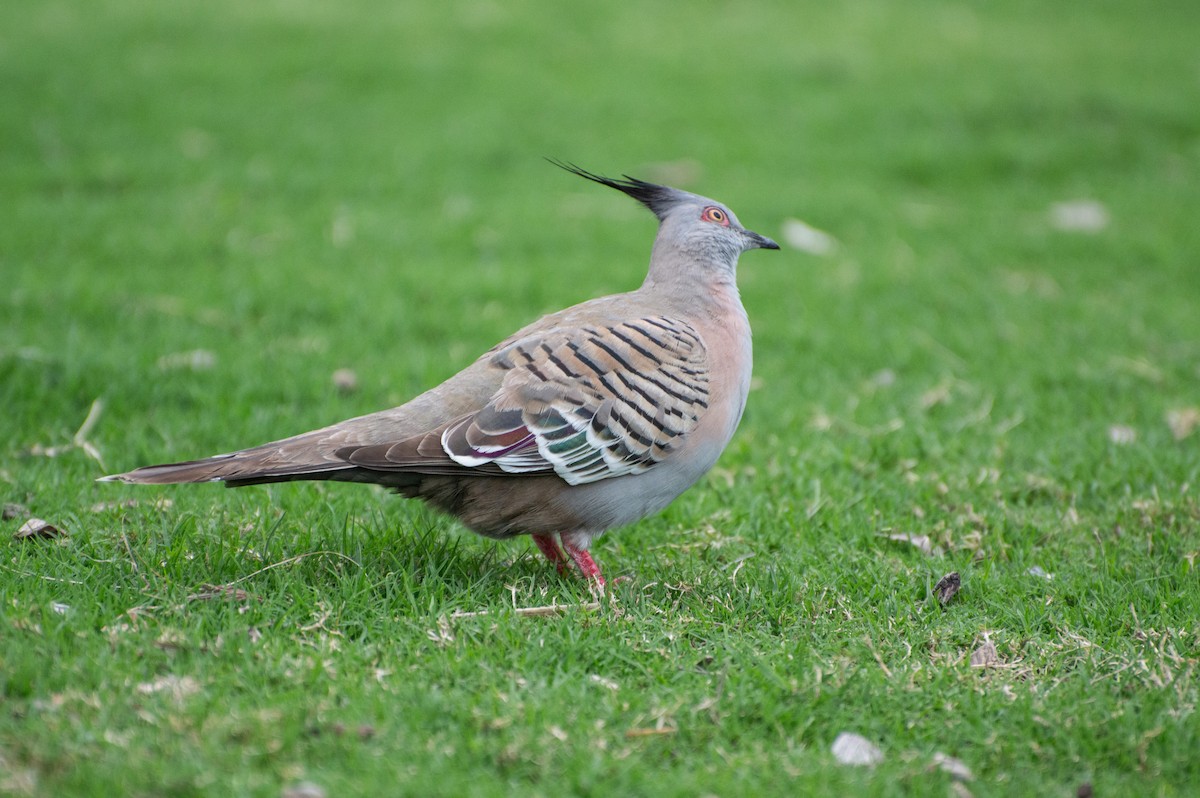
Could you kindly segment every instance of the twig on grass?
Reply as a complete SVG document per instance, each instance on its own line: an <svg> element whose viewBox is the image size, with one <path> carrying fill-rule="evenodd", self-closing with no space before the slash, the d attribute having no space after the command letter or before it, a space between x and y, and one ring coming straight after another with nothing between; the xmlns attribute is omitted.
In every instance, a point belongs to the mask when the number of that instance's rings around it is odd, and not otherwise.
<svg viewBox="0 0 1200 798"><path fill-rule="evenodd" d="M569 610L577 610L595 611L601 607L601 603L597 601L577 604L556 604L533 607L513 607L513 613L523 617L543 617L563 614ZM487 616L491 614L487 609L482 611L467 612L457 611L448 616L452 619L461 619Z"/></svg>
<svg viewBox="0 0 1200 798"><path fill-rule="evenodd" d="M887 667L869 635L864 635L862 638L871 652L874 658L886 676L890 679L893 675L889 668Z"/></svg>
<svg viewBox="0 0 1200 798"><path fill-rule="evenodd" d="M18 575L28 577L33 577L52 582L79 585L85 584L83 581L49 576L12 568L6 565L0 564L0 568Z"/></svg>
<svg viewBox="0 0 1200 798"><path fill-rule="evenodd" d="M84 420L73 436L71 443L60 446L46 447L40 444L36 444L29 450L30 454L37 456L55 457L73 449L79 449L83 451L100 465L102 469L108 470L98 450L87 438L93 428L97 422L103 409L103 401L97 397L92 403Z"/></svg>
<svg viewBox="0 0 1200 798"><path fill-rule="evenodd" d="M736 586L736 581L738 573L744 565L747 560L755 556L753 552L742 555L730 563L723 567L727 568L731 565L735 566L730 578L730 579Z"/></svg>
<svg viewBox="0 0 1200 798"><path fill-rule="evenodd" d="M150 592L151 588L151 581L137 561L136 556L126 533L123 529L120 532L120 537L133 571L142 581L144 591ZM153 567L147 566L146 570L160 581L167 581L163 575L155 571Z"/></svg>

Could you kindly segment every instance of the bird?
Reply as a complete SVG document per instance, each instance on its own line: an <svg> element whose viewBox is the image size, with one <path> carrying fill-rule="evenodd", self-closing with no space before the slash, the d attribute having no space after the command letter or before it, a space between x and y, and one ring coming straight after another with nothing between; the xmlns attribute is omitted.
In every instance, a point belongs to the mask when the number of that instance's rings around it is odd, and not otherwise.
<svg viewBox="0 0 1200 798"><path fill-rule="evenodd" d="M631 177L607 178L564 161L550 160L559 168L632 197L657 217L658 225L645 280L637 290L593 299L546 316L513 333L453 377L399 406L272 442L203 459L140 467L98 481L156 485L221 481L227 488L307 479L378 484L452 515L477 534L498 540L526 534L561 574L575 570L602 594L606 580L589 551L598 536L661 511L711 469L734 434L745 409L752 373L751 327L735 281L739 255L752 249L780 249L772 239L745 228L728 206L697 194Z"/></svg>

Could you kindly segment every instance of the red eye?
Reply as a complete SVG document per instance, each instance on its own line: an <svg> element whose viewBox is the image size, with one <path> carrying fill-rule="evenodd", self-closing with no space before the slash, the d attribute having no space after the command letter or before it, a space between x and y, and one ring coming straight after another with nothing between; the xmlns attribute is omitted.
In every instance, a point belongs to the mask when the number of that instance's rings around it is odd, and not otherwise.
<svg viewBox="0 0 1200 798"><path fill-rule="evenodd" d="M709 206L702 211L701 220L719 224L728 227L730 223L727 213L720 209L714 206Z"/></svg>

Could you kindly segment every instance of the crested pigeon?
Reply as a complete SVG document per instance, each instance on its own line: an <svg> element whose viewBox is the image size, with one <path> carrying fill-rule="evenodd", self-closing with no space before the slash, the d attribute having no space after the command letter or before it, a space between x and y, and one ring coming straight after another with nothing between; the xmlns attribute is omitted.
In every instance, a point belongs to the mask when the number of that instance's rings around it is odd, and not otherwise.
<svg viewBox="0 0 1200 798"><path fill-rule="evenodd" d="M230 487L296 480L326 480L380 484L453 515L476 533L496 539L527 534L561 573L573 565L601 591L605 581L588 548L602 533L660 511L707 472L730 441L744 410L751 379L751 329L734 280L739 254L755 248L779 249L773 240L744 228L725 205L705 197L627 176L615 180L555 161L572 173L625 193L653 212L660 222L646 278L638 290L588 301L542 318L499 343L458 374L403 405L274 442L201 460L144 467L100 479L144 485L219 481Z"/></svg>

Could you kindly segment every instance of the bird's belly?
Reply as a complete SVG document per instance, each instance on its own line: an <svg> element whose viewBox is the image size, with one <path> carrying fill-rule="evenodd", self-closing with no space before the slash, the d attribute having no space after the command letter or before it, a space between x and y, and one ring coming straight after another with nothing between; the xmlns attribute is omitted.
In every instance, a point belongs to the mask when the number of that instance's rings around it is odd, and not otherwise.
<svg viewBox="0 0 1200 798"><path fill-rule="evenodd" d="M553 473L542 476L428 476L409 488L399 488L406 495L420 498L457 518L480 535L503 539L521 534L584 533L594 536L614 528L625 526L662 510L711 470L734 433L744 406L749 380L748 367L727 381L718 381L718 385L727 386L733 395L715 399L697 427L678 443L668 460L643 472L572 486Z"/></svg>

